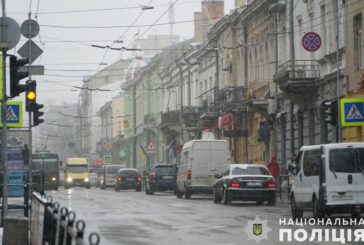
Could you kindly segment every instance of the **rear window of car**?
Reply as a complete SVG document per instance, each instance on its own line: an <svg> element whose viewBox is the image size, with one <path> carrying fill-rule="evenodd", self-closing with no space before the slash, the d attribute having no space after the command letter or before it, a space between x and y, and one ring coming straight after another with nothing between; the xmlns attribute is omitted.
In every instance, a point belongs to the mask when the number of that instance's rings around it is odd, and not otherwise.
<svg viewBox="0 0 364 245"><path fill-rule="evenodd" d="M136 177L138 176L138 172L134 170L123 170L125 171L120 171L119 174L119 176L130 177Z"/></svg>
<svg viewBox="0 0 364 245"><path fill-rule="evenodd" d="M270 175L269 171L265 168L261 167L250 167L244 168L238 167L234 167L232 170L232 175Z"/></svg>
<svg viewBox="0 0 364 245"><path fill-rule="evenodd" d="M164 165L165 166L160 165L162 166L157 166L155 167L155 171L158 173L174 173L176 172L176 168L174 166L170 166Z"/></svg>
<svg viewBox="0 0 364 245"><path fill-rule="evenodd" d="M118 170L122 167L116 166L110 166L106 168L108 174L117 174Z"/></svg>
<svg viewBox="0 0 364 245"><path fill-rule="evenodd" d="M362 148L348 148L346 149L335 149L330 151L330 170L335 172L348 173L360 173L360 172L364 173L364 149Z"/></svg>

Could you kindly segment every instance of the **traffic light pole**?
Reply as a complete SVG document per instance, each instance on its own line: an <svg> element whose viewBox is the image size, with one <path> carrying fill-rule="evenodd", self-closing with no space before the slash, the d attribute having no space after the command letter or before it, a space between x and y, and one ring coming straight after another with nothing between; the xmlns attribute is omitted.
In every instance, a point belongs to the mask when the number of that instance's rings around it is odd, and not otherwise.
<svg viewBox="0 0 364 245"><path fill-rule="evenodd" d="M4 217L6 217L8 209L8 197L7 174L7 156L6 152L7 144L7 131L6 108L6 67L7 43L7 36L6 38L7 31L5 18L6 18L5 4L5 0L2 0L2 30L2 38L1 42L2 54L2 96L1 100L2 104L1 109L1 120L2 124L1 137L1 161L2 165L1 166L3 174L2 197L2 205L1 226L3 226Z"/></svg>

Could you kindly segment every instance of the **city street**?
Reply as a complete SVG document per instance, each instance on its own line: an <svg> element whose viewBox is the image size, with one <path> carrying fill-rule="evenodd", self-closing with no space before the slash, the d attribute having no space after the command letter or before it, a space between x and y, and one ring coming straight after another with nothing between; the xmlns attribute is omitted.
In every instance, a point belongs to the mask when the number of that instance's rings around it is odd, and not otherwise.
<svg viewBox="0 0 364 245"><path fill-rule="evenodd" d="M257 244L252 240L246 241L248 236L244 230L247 225L247 219L254 220L257 215L263 220L269 220L268 225L272 230L268 236L270 240L264 240L260 244L278 244L278 220L283 217L289 217L289 205L271 207L266 205L258 206L252 203L246 204L238 202L228 206L214 204L210 198L201 196L193 196L191 200L178 199L171 193L158 193L154 196L147 196L144 192L126 191L116 192L112 189L104 190L93 188L89 190L78 189L54 191L48 193L57 201L76 212L78 218L85 220L87 232L98 232L101 236L102 245L111 244L210 244Z"/></svg>

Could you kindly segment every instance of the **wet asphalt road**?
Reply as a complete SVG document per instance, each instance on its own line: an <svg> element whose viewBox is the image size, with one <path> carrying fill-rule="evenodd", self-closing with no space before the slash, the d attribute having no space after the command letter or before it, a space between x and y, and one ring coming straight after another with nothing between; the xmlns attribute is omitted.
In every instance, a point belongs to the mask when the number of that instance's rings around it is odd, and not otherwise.
<svg viewBox="0 0 364 245"><path fill-rule="evenodd" d="M257 216L262 220L268 220L268 227L272 229L268 235L269 240L262 240L259 244L282 244L278 238L279 218L289 218L290 206L286 204L278 204L275 208L267 205L259 206L253 203L234 203L228 206L213 203L211 198L206 196L192 196L192 200L178 199L171 193L157 193L153 196L147 195L143 192L136 192L131 190L116 192L112 189L102 190L93 187L89 190L81 189L63 190L48 192L52 197L62 205L76 212L77 218L85 220L87 233L96 232L101 234L101 245L127 244L136 245L154 245L187 244L210 245L257 244L254 240L248 240L248 234L243 230L248 226L247 220L254 220ZM294 243L298 244L310 244L308 243Z"/></svg>

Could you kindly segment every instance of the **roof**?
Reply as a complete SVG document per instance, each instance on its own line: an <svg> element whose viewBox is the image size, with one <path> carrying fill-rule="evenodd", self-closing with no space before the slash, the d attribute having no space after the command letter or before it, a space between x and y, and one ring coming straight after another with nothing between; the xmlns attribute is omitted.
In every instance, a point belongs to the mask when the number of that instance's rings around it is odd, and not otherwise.
<svg viewBox="0 0 364 245"><path fill-rule="evenodd" d="M232 168L232 167L236 167L245 168L250 167L261 167L263 166L264 168L264 165L258 164L249 164L243 163L245 164L232 164L228 165Z"/></svg>
<svg viewBox="0 0 364 245"><path fill-rule="evenodd" d="M67 158L67 164L88 164L88 162L87 158Z"/></svg>
<svg viewBox="0 0 364 245"><path fill-rule="evenodd" d="M332 143L328 144L316 145L303 146L302 145L301 150L307 150L320 149L321 147L322 146L326 148L339 148L356 147L364 147L364 142L351 142L347 143Z"/></svg>
<svg viewBox="0 0 364 245"><path fill-rule="evenodd" d="M227 141L225 140L217 140L209 139L207 140L192 140L185 143L183 147L186 148L184 147L189 147L196 142L222 142L227 143Z"/></svg>

